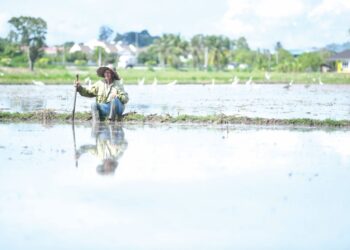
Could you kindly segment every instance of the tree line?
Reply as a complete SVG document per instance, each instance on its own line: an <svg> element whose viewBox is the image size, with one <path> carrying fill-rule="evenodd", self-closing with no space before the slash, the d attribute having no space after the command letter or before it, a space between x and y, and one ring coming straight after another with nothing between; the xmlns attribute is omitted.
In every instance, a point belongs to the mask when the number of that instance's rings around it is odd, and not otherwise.
<svg viewBox="0 0 350 250"><path fill-rule="evenodd" d="M331 55L331 51L322 50L313 52L303 53L297 56L293 55L281 45L278 41L273 52L266 49L251 49L245 37L243 37L233 40L226 36L208 35L197 34L188 40L184 39L179 35L171 34L164 34L139 55L139 59L140 63L167 66L177 68L185 66L200 69L222 70L227 68L230 63L232 67L244 70L259 70L289 72L312 71L318 71L320 67Z"/></svg>
<svg viewBox="0 0 350 250"><path fill-rule="evenodd" d="M246 38L242 37L235 39L221 35L208 35L198 34L188 39L183 38L180 34L164 34L159 37L157 36L153 37L146 30L139 32L129 32L122 34L116 32L114 42L121 41L127 44L133 44L139 48L138 58L138 62L152 67L158 65L165 67L171 67L179 69L184 67L202 70L225 70L229 64L233 68L244 70L258 70L288 72L314 71L318 71L321 64L325 63L331 52L326 50L304 53L298 56L293 55L287 50L283 46L280 42L277 42L273 51L265 49L251 49ZM43 49L46 45L47 24L43 19L25 16L11 18L8 22L11 26L10 32L6 38L0 38L0 64L12 66L21 65L26 62L32 71L36 62L44 64L48 62L71 62L79 60L83 62L89 58L83 53L76 53L73 55L68 53L69 48L75 43L67 42L60 46L60 49L54 58L45 56ZM102 41L110 41L114 32L109 26L101 26L99 32L98 39ZM115 57L108 58L107 53L103 52L108 62L114 62ZM95 60L98 56L96 50L92 56Z"/></svg>

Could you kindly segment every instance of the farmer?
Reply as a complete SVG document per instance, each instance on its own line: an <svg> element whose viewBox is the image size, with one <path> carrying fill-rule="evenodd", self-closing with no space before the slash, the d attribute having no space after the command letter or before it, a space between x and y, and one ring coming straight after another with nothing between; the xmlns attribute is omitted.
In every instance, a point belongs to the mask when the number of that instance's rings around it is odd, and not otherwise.
<svg viewBox="0 0 350 250"><path fill-rule="evenodd" d="M79 80L75 81L75 86L80 94L81 96L90 97L96 97L96 103L93 103L91 107L92 109L92 117L93 121L103 120L107 118L111 121L115 121L116 116L121 116L125 109L125 104L129 101L128 95L125 91L123 85L119 82L120 78L118 74L115 70L111 64L107 66L102 66L97 69L97 75L104 78L95 83L90 87L85 87L80 84Z"/></svg>
<svg viewBox="0 0 350 250"><path fill-rule="evenodd" d="M95 156L99 159L100 163L96 168L97 173L104 175L109 175L113 174L118 166L118 161L122 156L124 152L127 148L128 144L125 138L125 135L122 127L111 124L97 123L93 127L92 132L92 136L96 138L95 144L90 144L82 145L76 153L76 159L79 159L81 155L85 153L89 153Z"/></svg>

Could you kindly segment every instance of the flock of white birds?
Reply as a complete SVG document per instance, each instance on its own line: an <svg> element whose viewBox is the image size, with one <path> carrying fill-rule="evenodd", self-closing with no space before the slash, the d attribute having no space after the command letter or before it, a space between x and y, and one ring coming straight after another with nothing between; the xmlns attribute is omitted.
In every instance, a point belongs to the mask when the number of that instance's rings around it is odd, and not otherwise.
<svg viewBox="0 0 350 250"><path fill-rule="evenodd" d="M255 84L253 80L253 77L251 76L246 80L242 80L242 81L236 76L234 76L231 80L231 85L237 85L241 83L241 84L246 85L251 85ZM283 88L287 89L291 88L295 80L291 79L289 83L283 86ZM37 85L41 86L46 84L45 83L41 81L32 80L33 85ZM89 86L91 86L92 82L92 80L88 77L84 79L84 83ZM142 78L137 81L138 86L142 86L145 85L145 78ZM270 73L266 72L265 72L265 78L267 81L271 81L271 77ZM158 80L156 77L150 85L154 86L158 85ZM171 85L176 85L178 81L174 80L170 82L165 85L173 86ZM320 85L324 85L324 84L319 76L318 80L318 84ZM211 82L211 85L215 85L217 81L213 78ZM316 83L316 79L314 78L311 80L315 83ZM123 84L123 79L121 79L119 83ZM308 87L311 85L306 85L304 86Z"/></svg>

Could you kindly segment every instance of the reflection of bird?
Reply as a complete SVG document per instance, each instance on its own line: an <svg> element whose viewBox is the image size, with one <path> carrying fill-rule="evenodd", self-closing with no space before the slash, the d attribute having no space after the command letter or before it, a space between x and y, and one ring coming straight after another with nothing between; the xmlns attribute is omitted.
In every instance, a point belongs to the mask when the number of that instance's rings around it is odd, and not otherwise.
<svg viewBox="0 0 350 250"><path fill-rule="evenodd" d="M145 79L145 78L140 79L142 80L138 80L138 85L140 86L144 85Z"/></svg>
<svg viewBox="0 0 350 250"><path fill-rule="evenodd" d="M325 83L322 82L320 77L318 78L319 82L319 85L323 85Z"/></svg>
<svg viewBox="0 0 350 250"><path fill-rule="evenodd" d="M177 80L175 80L171 82L167 85L176 85L177 84Z"/></svg>
<svg viewBox="0 0 350 250"><path fill-rule="evenodd" d="M158 81L156 77L155 77L153 82L152 85L154 85L154 86L158 84Z"/></svg>
<svg viewBox="0 0 350 250"><path fill-rule="evenodd" d="M230 84L235 85L239 83L239 79L236 75L233 79L232 83Z"/></svg>
<svg viewBox="0 0 350 250"><path fill-rule="evenodd" d="M32 83L35 85L40 85L41 86L46 84L41 81L38 81L32 80Z"/></svg>
<svg viewBox="0 0 350 250"><path fill-rule="evenodd" d="M248 85L252 84L252 76L250 76L250 77L246 82L245 84Z"/></svg>
<svg viewBox="0 0 350 250"><path fill-rule="evenodd" d="M288 84L284 86L285 89L289 89L293 84L294 80L291 80Z"/></svg>
<svg viewBox="0 0 350 250"><path fill-rule="evenodd" d="M271 77L271 75L267 72L265 72L265 79L269 81Z"/></svg>
<svg viewBox="0 0 350 250"><path fill-rule="evenodd" d="M89 88L90 87L92 82L90 78L91 77L88 77L84 79L85 84L88 84Z"/></svg>

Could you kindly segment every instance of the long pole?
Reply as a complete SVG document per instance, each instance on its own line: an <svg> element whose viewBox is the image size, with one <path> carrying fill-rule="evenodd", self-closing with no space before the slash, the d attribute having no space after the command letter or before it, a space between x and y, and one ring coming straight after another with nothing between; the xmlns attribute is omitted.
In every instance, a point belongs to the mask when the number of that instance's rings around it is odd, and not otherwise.
<svg viewBox="0 0 350 250"><path fill-rule="evenodd" d="M72 127L73 136L74 150L75 166L78 167L78 159L76 145L76 140L75 129L75 125L73 120Z"/></svg>
<svg viewBox="0 0 350 250"><path fill-rule="evenodd" d="M76 103L77 93L77 86L75 89L74 100L72 114L72 121L74 124L75 112ZM76 76L76 80L78 83L79 79L79 74L77 74Z"/></svg>
<svg viewBox="0 0 350 250"><path fill-rule="evenodd" d="M74 121L75 115L76 100L77 96L77 88L76 86L74 97L74 101L72 115L72 128L73 136L74 150L75 156L74 154L75 160L75 166L78 167L77 152L76 148L76 144L75 127ZM77 83L79 80L79 76L77 73L76 78Z"/></svg>

